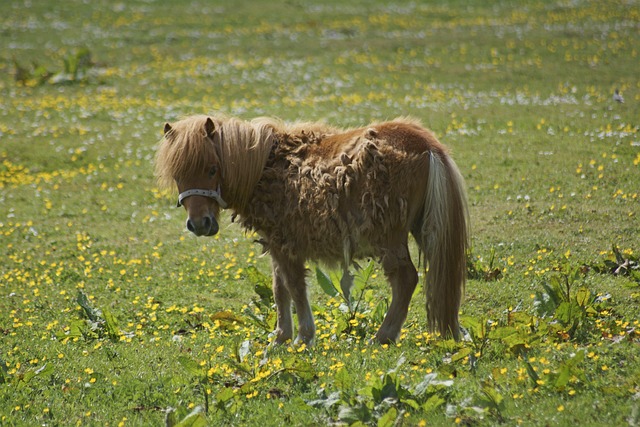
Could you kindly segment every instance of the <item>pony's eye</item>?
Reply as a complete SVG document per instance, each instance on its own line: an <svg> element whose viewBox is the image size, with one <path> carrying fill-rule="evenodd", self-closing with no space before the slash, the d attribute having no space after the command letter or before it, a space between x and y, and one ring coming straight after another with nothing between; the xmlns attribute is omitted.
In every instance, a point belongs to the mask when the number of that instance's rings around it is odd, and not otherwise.
<svg viewBox="0 0 640 427"><path fill-rule="evenodd" d="M212 178L216 175L217 171L217 168L214 166L210 169L209 174L210 178Z"/></svg>

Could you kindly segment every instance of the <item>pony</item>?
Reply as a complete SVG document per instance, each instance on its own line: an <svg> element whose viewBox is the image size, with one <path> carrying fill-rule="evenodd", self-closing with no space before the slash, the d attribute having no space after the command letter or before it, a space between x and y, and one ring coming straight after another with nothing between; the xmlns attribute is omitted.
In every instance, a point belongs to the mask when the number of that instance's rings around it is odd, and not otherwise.
<svg viewBox="0 0 640 427"><path fill-rule="evenodd" d="M406 319L410 302L419 279L409 251L409 233L413 236L419 249L419 265L423 268L428 328L444 336L460 339L458 315L466 277L466 257L469 245L468 211L463 177L446 147L415 119L401 118L357 128L343 129L320 123L287 123L273 118L256 118L248 121L221 115L195 115L164 126L164 133L157 151L155 172L160 188L178 188L178 206L185 207L187 214L186 228L197 236L212 236L219 232L218 220L221 209L229 209L245 230L256 232L271 258L273 294L277 310L275 344L293 339L292 301L299 321L295 342L313 343L315 327L307 293L305 262L309 260L344 269L341 288L347 300L352 281L347 269L359 258L370 257L378 260L391 287L391 304L374 338L381 343L396 342Z"/></svg>

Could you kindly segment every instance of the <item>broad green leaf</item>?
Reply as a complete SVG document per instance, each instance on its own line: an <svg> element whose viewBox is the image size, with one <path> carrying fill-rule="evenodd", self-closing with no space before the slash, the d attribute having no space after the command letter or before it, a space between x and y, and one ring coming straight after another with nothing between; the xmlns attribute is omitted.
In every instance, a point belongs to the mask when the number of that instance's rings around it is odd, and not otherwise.
<svg viewBox="0 0 640 427"><path fill-rule="evenodd" d="M220 325L220 328L224 330L228 330L236 328L237 325L243 325L245 321L243 318L228 310L224 310L213 313L210 317L210 319Z"/></svg>
<svg viewBox="0 0 640 427"><path fill-rule="evenodd" d="M284 370L279 371L279 375L283 378L291 378L292 375L303 380L311 380L315 377L316 373L314 367L308 362L299 358L292 356L284 362Z"/></svg>
<svg viewBox="0 0 640 427"><path fill-rule="evenodd" d="M23 383L28 384L34 377L42 375L42 376L50 374L54 371L54 367L51 364L45 363L41 368L35 369L32 368L27 371L23 375L21 379Z"/></svg>
<svg viewBox="0 0 640 427"><path fill-rule="evenodd" d="M165 427L175 427L178 422L177 420L175 408L167 408L165 412Z"/></svg>
<svg viewBox="0 0 640 427"><path fill-rule="evenodd" d="M493 413L500 413L504 407L503 400L502 396L494 389L490 386L484 386L481 391L481 394L477 396L474 400L476 406L484 411L489 411Z"/></svg>
<svg viewBox="0 0 640 427"><path fill-rule="evenodd" d="M315 408L323 408L328 410L338 403L341 403L342 401L340 392L333 392L328 396L324 398L315 400L307 401L306 404Z"/></svg>
<svg viewBox="0 0 640 427"><path fill-rule="evenodd" d="M571 370L568 365L564 365L560 367L555 383L555 385L556 389L561 390L563 390L568 383L570 379L571 375Z"/></svg>
<svg viewBox="0 0 640 427"><path fill-rule="evenodd" d="M200 406L197 407L174 427L207 427L208 423L204 413L204 409Z"/></svg>
<svg viewBox="0 0 640 427"><path fill-rule="evenodd" d="M311 380L315 377L316 373L314 368L310 363L298 358L290 359L285 363L285 367L292 373L304 380Z"/></svg>
<svg viewBox="0 0 640 427"><path fill-rule="evenodd" d="M497 410L501 410L504 406L503 401L504 399L502 395L500 395L496 389L488 385L483 387L482 392L486 398L486 401L490 404L489 406Z"/></svg>
<svg viewBox="0 0 640 427"><path fill-rule="evenodd" d="M524 346L527 342L527 338L520 333L513 333L502 338L502 342L511 350L515 349L521 346Z"/></svg>
<svg viewBox="0 0 640 427"><path fill-rule="evenodd" d="M416 400L409 398L403 398L402 401L403 404L408 406L415 410L419 410L421 406L420 405Z"/></svg>
<svg viewBox="0 0 640 427"><path fill-rule="evenodd" d="M351 392L353 385L353 380L347 369L343 367L335 373L334 378L335 384L338 389L344 392Z"/></svg>
<svg viewBox="0 0 640 427"><path fill-rule="evenodd" d="M338 335L339 335L346 330L349 326L349 325L345 316L338 315L337 317L336 315L336 331Z"/></svg>
<svg viewBox="0 0 640 427"><path fill-rule="evenodd" d="M566 325L566 324L570 323L575 315L576 309L579 310L579 307L571 302L562 302L557 308L555 312L555 317L561 322Z"/></svg>
<svg viewBox="0 0 640 427"><path fill-rule="evenodd" d="M390 427L394 426L398 413L397 409L395 407L391 407L383 416L378 419L377 426L380 427Z"/></svg>
<svg viewBox="0 0 640 427"><path fill-rule="evenodd" d="M588 288L582 287L577 291L576 298L577 304L582 307L586 307L590 302L592 298L592 295Z"/></svg>
<svg viewBox="0 0 640 427"><path fill-rule="evenodd" d="M84 311L87 316L92 322L96 322L102 320L102 318L100 310L93 308L90 303L88 296L81 290L79 290L76 299L76 301Z"/></svg>
<svg viewBox="0 0 640 427"><path fill-rule="evenodd" d="M364 422L368 421L371 415L367 407L362 405L356 407L344 406L340 406L338 413L338 418L350 424L360 421Z"/></svg>
<svg viewBox="0 0 640 427"><path fill-rule="evenodd" d="M110 311L105 309L102 313L104 317L107 335L113 341L119 340L120 334L120 330L115 318Z"/></svg>
<svg viewBox="0 0 640 427"><path fill-rule="evenodd" d="M186 356L178 356L178 362L186 369L189 374L199 377L204 376L205 372L203 368L196 362L190 358Z"/></svg>
<svg viewBox="0 0 640 427"><path fill-rule="evenodd" d="M463 359L472 353L473 349L470 347L465 347L460 350L453 355L451 357L451 362L455 362Z"/></svg>
<svg viewBox="0 0 640 427"><path fill-rule="evenodd" d="M8 371L6 363L1 357L0 359L0 384L2 384L6 382L8 382Z"/></svg>
<svg viewBox="0 0 640 427"><path fill-rule="evenodd" d="M270 306L273 302L273 293L271 287L270 278L262 273L254 266L249 266L246 271L249 279L254 285L254 289L255 293L259 296L261 302L266 305Z"/></svg>
<svg viewBox="0 0 640 427"><path fill-rule="evenodd" d="M422 406L422 410L426 413L428 413L436 409L445 403L445 399L441 397L437 394L433 394Z"/></svg>
<svg viewBox="0 0 640 427"><path fill-rule="evenodd" d="M578 351L567 361L570 362L571 366L576 366L580 363L583 362L586 354L586 350L582 349Z"/></svg>
<svg viewBox="0 0 640 427"><path fill-rule="evenodd" d="M350 424L360 420L359 414L354 408L347 406L342 406L339 408L338 417L339 419Z"/></svg>
<svg viewBox="0 0 640 427"><path fill-rule="evenodd" d="M397 399L398 397L398 393L396 385L394 376L389 374L385 374L382 386L376 399L378 403L388 398L392 398Z"/></svg>
<svg viewBox="0 0 640 427"><path fill-rule="evenodd" d="M483 326L482 322L474 318L467 316L465 316L460 319L461 324L468 329L471 335L475 339L480 339L484 338L484 332L485 328Z"/></svg>
<svg viewBox="0 0 640 427"><path fill-rule="evenodd" d="M371 316L373 321L377 323L382 323L383 320L388 310L389 302L387 298L382 298L376 305Z"/></svg>
<svg viewBox="0 0 640 427"><path fill-rule="evenodd" d="M593 307L591 306L587 307L586 306L585 313L588 315L597 316L599 313L600 312Z"/></svg>
<svg viewBox="0 0 640 427"><path fill-rule="evenodd" d="M209 318L213 321L217 320L223 323L237 323L242 324L244 320L232 312L228 310L224 310L213 313Z"/></svg>
<svg viewBox="0 0 640 427"><path fill-rule="evenodd" d="M539 377L535 370L534 370L532 365L527 361L525 361L525 367L534 387L538 386Z"/></svg>
<svg viewBox="0 0 640 427"><path fill-rule="evenodd" d="M581 272L580 274L580 269L579 267L575 267L569 270L569 279L571 283L573 283L577 282L580 278Z"/></svg>
<svg viewBox="0 0 640 427"><path fill-rule="evenodd" d="M555 387L560 390L564 389L569 382L571 377L574 376L584 381L586 377L583 369L578 366L584 360L586 352L584 350L580 350L571 357L562 363L558 371L555 383Z"/></svg>
<svg viewBox="0 0 640 427"><path fill-rule="evenodd" d="M550 279L550 283L543 283L543 287L553 302L556 306L560 304L564 299L563 294L564 294L562 285L558 276L552 276Z"/></svg>
<svg viewBox="0 0 640 427"><path fill-rule="evenodd" d="M231 399L233 399L235 395L232 388L228 387L226 387L216 394L215 399L218 403L222 403L223 404L230 400Z"/></svg>
<svg viewBox="0 0 640 427"><path fill-rule="evenodd" d="M490 338L493 339L498 339L503 340L507 339L513 335L518 335L518 329L514 327L509 326L505 326L503 327L499 327L493 330L490 334Z"/></svg>
<svg viewBox="0 0 640 427"><path fill-rule="evenodd" d="M254 266L250 266L246 268L247 275L254 284L258 284L269 285L270 281L269 277L263 273Z"/></svg>
<svg viewBox="0 0 640 427"><path fill-rule="evenodd" d="M437 390L437 388L442 388L451 387L453 384L453 380L437 380L437 373L430 373L425 375L423 381L417 384L414 389L414 393L416 397L420 397L427 392L431 387L431 390Z"/></svg>
<svg viewBox="0 0 640 427"><path fill-rule="evenodd" d="M73 338L78 338L82 336L82 331L84 327L85 329L86 324L84 320L74 320L76 321L72 321L69 325L69 333L64 336L68 337Z"/></svg>
<svg viewBox="0 0 640 427"><path fill-rule="evenodd" d="M44 365L36 370L35 369L35 374L41 376L48 375L54 372L54 368L52 364L46 363Z"/></svg>
<svg viewBox="0 0 640 427"><path fill-rule="evenodd" d="M255 389L254 383L250 382L246 382L240 387L239 392L239 394L242 395L248 394L253 392Z"/></svg>
<svg viewBox="0 0 640 427"><path fill-rule="evenodd" d="M21 380L26 384L28 384L31 380L33 378L36 376L35 372L32 370L28 370L30 371L25 372L22 377Z"/></svg>
<svg viewBox="0 0 640 427"><path fill-rule="evenodd" d="M532 316L528 313L523 311L510 311L508 314L508 324L512 326L526 325L530 325L533 320Z"/></svg>
<svg viewBox="0 0 640 427"><path fill-rule="evenodd" d="M330 277L318 267L316 267L316 274L317 280L319 284L322 289L328 296L333 297L338 296L339 292L334 285Z"/></svg>
<svg viewBox="0 0 640 427"><path fill-rule="evenodd" d="M358 269L354 277L354 285L352 291L352 295L359 295L366 287L373 273L375 265L374 265L373 261L369 261L366 267Z"/></svg>

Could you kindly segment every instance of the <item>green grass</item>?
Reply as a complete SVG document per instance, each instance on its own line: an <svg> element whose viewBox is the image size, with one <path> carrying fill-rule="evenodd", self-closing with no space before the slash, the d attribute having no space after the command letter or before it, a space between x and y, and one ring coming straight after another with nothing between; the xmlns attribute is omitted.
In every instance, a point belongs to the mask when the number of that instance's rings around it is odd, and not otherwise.
<svg viewBox="0 0 640 427"><path fill-rule="evenodd" d="M640 421L638 230L640 170L638 54L640 11L634 2L611 1L461 2L276 1L217 5L204 2L3 2L0 12L0 425L173 425L198 408L189 420L216 425L326 425L330 423L381 425L637 425ZM450 148L467 182L472 220L472 255L462 317L471 339L457 344L427 334L423 298L417 290L400 343L389 348L368 344L380 321L379 302L390 296L378 265L363 283L362 302L357 311L340 310L340 297L330 297L318 285L312 264L309 284L319 331L315 347L268 347L275 310L263 291L270 285L268 258L260 257L260 248L224 215L219 237L200 240L184 232L184 211L175 209L173 199L157 191L153 177L154 150L164 123L185 115L220 111L246 118L269 114L289 121L317 119L348 127L407 114L419 118ZM629 274L610 274L627 259ZM627 101L619 105L611 97L618 87ZM88 50L91 63L77 61Z"/></svg>

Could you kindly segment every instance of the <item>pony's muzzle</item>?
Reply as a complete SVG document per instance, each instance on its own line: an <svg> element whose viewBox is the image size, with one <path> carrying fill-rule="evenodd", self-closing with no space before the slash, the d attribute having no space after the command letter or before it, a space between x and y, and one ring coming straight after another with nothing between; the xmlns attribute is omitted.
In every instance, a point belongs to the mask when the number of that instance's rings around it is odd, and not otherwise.
<svg viewBox="0 0 640 427"><path fill-rule="evenodd" d="M197 236L212 236L218 233L219 229L219 226L214 216L205 215L197 219L189 217L186 222L186 226L188 230Z"/></svg>

